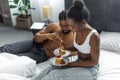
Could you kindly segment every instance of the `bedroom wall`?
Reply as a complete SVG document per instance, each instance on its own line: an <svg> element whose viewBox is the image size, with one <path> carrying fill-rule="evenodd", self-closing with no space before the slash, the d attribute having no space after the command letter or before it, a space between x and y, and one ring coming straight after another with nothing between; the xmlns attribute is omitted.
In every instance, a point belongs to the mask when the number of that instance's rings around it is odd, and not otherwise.
<svg viewBox="0 0 120 80"><path fill-rule="evenodd" d="M64 0L51 0L53 1L49 0L49 4L52 6L53 10L53 16L52 21L57 22L58 20L58 18L59 12L65 9L65 8L64 4L65 6Z"/></svg>

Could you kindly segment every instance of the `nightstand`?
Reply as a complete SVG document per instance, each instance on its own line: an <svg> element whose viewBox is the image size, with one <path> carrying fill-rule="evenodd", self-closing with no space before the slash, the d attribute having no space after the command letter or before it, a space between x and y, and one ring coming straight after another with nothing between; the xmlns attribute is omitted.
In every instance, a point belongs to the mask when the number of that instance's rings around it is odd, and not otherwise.
<svg viewBox="0 0 120 80"><path fill-rule="evenodd" d="M30 29L33 33L34 34L39 31L45 28L46 27L45 23L41 22L34 22L30 28Z"/></svg>

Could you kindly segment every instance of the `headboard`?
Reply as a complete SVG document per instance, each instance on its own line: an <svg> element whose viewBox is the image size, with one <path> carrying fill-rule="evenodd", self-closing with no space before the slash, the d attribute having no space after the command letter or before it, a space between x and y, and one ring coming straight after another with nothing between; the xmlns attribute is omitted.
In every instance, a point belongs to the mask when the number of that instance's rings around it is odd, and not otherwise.
<svg viewBox="0 0 120 80"><path fill-rule="evenodd" d="M83 0L90 11L91 18L90 19L89 24L93 27L99 31L103 30L105 31L120 32L120 8L119 10L120 6L120 0Z"/></svg>

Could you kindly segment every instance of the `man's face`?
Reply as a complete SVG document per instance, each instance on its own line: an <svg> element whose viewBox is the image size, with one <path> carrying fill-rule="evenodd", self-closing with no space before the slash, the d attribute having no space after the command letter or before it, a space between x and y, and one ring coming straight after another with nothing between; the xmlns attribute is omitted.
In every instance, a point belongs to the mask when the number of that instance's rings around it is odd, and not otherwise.
<svg viewBox="0 0 120 80"><path fill-rule="evenodd" d="M67 20L61 20L60 23L61 28L63 33L66 34L68 34L71 30L71 29L68 25L66 21Z"/></svg>

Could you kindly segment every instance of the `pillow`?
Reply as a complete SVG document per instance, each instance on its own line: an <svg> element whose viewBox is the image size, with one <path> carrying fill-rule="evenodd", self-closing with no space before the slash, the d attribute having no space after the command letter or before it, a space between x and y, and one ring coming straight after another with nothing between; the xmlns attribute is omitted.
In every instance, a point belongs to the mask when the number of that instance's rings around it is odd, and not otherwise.
<svg viewBox="0 0 120 80"><path fill-rule="evenodd" d="M120 32L110 32L102 31L100 35L100 48L106 50L114 51L119 52L120 50Z"/></svg>

